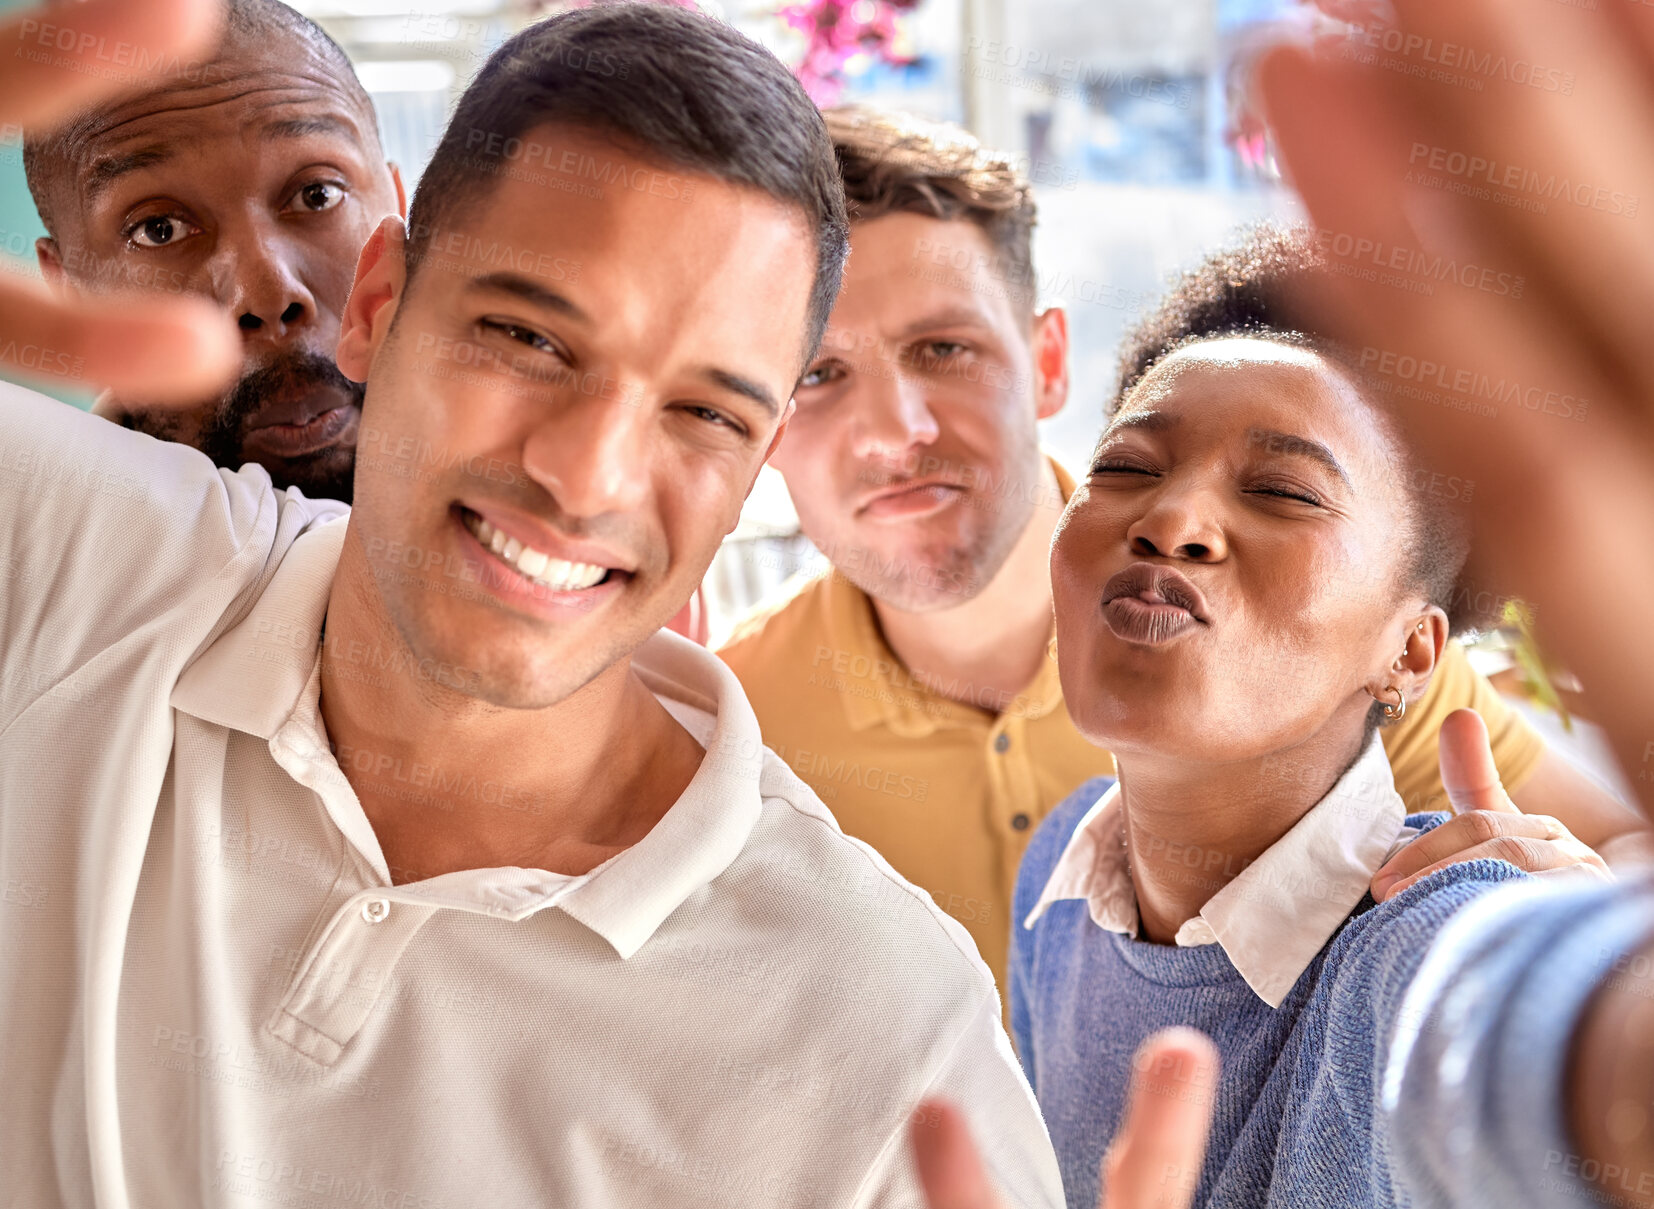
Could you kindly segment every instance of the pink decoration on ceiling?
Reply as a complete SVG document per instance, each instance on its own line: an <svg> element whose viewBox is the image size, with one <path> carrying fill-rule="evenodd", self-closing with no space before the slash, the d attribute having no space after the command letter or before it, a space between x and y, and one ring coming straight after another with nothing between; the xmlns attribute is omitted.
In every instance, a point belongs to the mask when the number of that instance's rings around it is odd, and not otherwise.
<svg viewBox="0 0 1654 1209"><path fill-rule="evenodd" d="M519 6L531 16L539 16L568 9L590 7L608 2L633 2L633 0L519 0ZM692 0L649 0L652 2L697 11L700 7Z"/></svg>
<svg viewBox="0 0 1654 1209"><path fill-rule="evenodd" d="M900 16L915 9L921 0L809 0L780 8L778 15L806 36L805 55L793 70L817 105L826 107L839 101L847 77L878 61L897 66L909 66L917 60L900 25Z"/></svg>
<svg viewBox="0 0 1654 1209"><path fill-rule="evenodd" d="M792 28L804 34L806 41L804 55L793 71L813 100L823 108L838 102L847 79L879 61L894 66L909 66L918 60L899 18L917 8L921 0L805 0L782 7L776 13ZM606 0L522 0L524 9L531 15L602 3ZM652 0L697 11L695 0Z"/></svg>

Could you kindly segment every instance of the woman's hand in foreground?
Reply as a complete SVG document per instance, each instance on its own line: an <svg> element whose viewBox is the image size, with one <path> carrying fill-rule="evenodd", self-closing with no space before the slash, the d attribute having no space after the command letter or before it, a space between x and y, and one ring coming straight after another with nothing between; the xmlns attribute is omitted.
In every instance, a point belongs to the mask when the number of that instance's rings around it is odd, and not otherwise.
<svg viewBox="0 0 1654 1209"><path fill-rule="evenodd" d="M1134 1059L1132 1089L1120 1127L1103 1160L1103 1196L1098 1209L1189 1209L1198 1183L1211 1119L1219 1062L1216 1048L1207 1037L1188 1028L1163 1030L1146 1040ZM922 1102L909 1131L915 1159L929 1209L1002 1209L983 1168L961 1112L941 1100Z"/></svg>
<svg viewBox="0 0 1654 1209"><path fill-rule="evenodd" d="M43 374L38 366L62 366L75 385L113 386L125 396L160 402L210 396L232 380L241 358L239 334L223 311L204 299L144 297L140 303L111 298L88 301L63 298L20 273L0 271L0 374L68 384L63 375ZM188 65L211 52L224 16L218 0L88 0L84 4L48 5L9 15L0 25L0 57L9 65L0 78L0 130L48 128L94 102L166 78L124 64Z"/></svg>
<svg viewBox="0 0 1654 1209"><path fill-rule="evenodd" d="M1484 722L1473 709L1459 709L1444 719L1439 738L1441 773L1455 817L1408 844L1376 872L1372 880L1373 897L1380 903L1404 891L1417 881L1450 865L1483 858L1502 859L1534 875L1568 873L1606 879L1613 877L1600 854L1574 837L1562 823L1550 816L1523 814L1512 802L1500 782Z"/></svg>

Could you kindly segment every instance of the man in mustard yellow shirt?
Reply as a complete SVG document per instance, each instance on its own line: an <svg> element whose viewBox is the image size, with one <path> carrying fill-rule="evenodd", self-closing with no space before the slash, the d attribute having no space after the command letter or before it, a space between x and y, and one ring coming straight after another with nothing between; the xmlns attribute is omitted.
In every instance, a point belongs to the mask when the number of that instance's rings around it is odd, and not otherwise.
<svg viewBox="0 0 1654 1209"><path fill-rule="evenodd" d="M1036 209L1027 179L960 130L867 111L828 113L850 204L853 251L821 351L796 390L797 412L773 462L785 477L805 532L834 566L743 622L720 652L746 688L767 742L822 797L847 832L868 842L969 930L996 977L1003 979L1014 877L1026 842L1044 815L1085 779L1113 772L1111 757L1079 736L1064 706L1054 658L1048 550L1073 480L1038 448L1037 422L1057 413L1068 397L1066 318L1058 307L1036 312L1030 244ZM1582 840L1597 847L1646 825L1554 753L1449 642L1429 689L1383 737L1398 789L1410 811L1448 808L1437 764L1437 731L1448 712L1468 705L1483 714L1503 783L1524 811L1556 815Z"/></svg>

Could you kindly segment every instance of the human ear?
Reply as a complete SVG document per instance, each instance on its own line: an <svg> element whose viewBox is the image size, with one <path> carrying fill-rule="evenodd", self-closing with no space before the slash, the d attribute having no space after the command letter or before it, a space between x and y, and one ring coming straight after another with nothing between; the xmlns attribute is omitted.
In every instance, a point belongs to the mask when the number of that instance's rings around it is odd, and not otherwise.
<svg viewBox="0 0 1654 1209"><path fill-rule="evenodd" d="M61 253L55 240L50 237L37 238L35 245L38 264L43 278L52 289L60 294L69 292L70 288L63 266Z"/></svg>
<svg viewBox="0 0 1654 1209"><path fill-rule="evenodd" d="M407 216L407 201L405 187L399 165L394 162L387 161L387 166L396 194L398 215L405 220Z"/></svg>
<svg viewBox="0 0 1654 1209"><path fill-rule="evenodd" d="M389 328L406 284L405 231L401 218L389 217L381 222L360 253L354 283L344 311L336 357L340 370L353 381L366 382L373 359Z"/></svg>
<svg viewBox="0 0 1654 1209"><path fill-rule="evenodd" d="M1068 361L1069 339L1065 312L1060 307L1050 307L1033 318L1032 345L1034 354L1037 419L1044 420L1056 415L1066 403L1069 390L1069 376Z"/></svg>
<svg viewBox="0 0 1654 1209"><path fill-rule="evenodd" d="M1402 630L1399 643L1391 633L1390 649L1399 648L1386 667L1365 686L1370 695L1381 702L1394 704L1398 690L1404 701L1410 704L1424 696L1449 637L1449 625L1445 612L1435 605L1424 605L1399 617Z"/></svg>
<svg viewBox="0 0 1654 1209"><path fill-rule="evenodd" d="M796 398L789 397L783 408L776 430L772 436L764 455L761 465L770 463L781 443L787 431L791 419L796 409ZM756 481L756 472L753 480ZM749 493L752 485L749 484Z"/></svg>

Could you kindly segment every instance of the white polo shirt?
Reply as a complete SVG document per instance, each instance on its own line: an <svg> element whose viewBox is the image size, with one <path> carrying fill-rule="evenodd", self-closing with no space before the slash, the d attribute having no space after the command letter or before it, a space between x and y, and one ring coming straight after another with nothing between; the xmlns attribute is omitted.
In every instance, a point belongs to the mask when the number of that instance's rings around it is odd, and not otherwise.
<svg viewBox="0 0 1654 1209"><path fill-rule="evenodd" d="M318 637L347 522L342 506L274 490L259 467L221 473L196 451L151 440L16 387L0 384L0 1114L0 1205L397 1207L920 1205L905 1134L917 1100L939 1094L964 1106L993 1174L1013 1204L1061 1206L1061 1181L1032 1096L1008 1046L991 977L962 929L865 845L844 836L817 798L767 750L736 679L710 653L663 632L636 655L638 674L708 752L690 786L644 840L580 878L521 868L476 869L393 887L374 833L328 744L319 710ZM442 794L492 794L415 768L376 773L407 780L412 809L440 808Z"/></svg>

